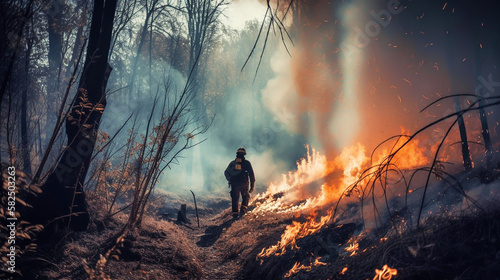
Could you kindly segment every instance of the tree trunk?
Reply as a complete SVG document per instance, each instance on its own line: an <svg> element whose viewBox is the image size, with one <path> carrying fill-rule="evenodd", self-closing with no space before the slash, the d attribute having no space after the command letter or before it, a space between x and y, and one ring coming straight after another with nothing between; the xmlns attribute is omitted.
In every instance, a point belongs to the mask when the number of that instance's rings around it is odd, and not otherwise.
<svg viewBox="0 0 500 280"><path fill-rule="evenodd" d="M451 94L458 94L457 89L457 82L456 78L458 75L456 68L456 60L453 43L454 39L458 37L455 33L451 33L447 35L445 40L447 49L447 59L449 68L450 84L450 88ZM469 150L466 129L464 121L462 115L458 115L458 125L460 134L461 142L462 155L463 159L463 164L466 171L470 171L472 168L472 163ZM454 108L457 113L462 110L459 99L456 95L454 98L453 96ZM456 18L452 15L447 18L447 24L450 25L456 24Z"/></svg>
<svg viewBox="0 0 500 280"><path fill-rule="evenodd" d="M81 6L82 4L81 11L82 9L81 14L78 25L75 41L73 49L71 58L66 69L65 78L65 80L69 80L71 76L73 69L72 69L79 56L85 40L83 32L84 30L84 26L86 26L87 18L87 5L82 1L83 2L78 2Z"/></svg>
<svg viewBox="0 0 500 280"><path fill-rule="evenodd" d="M141 37L139 42L137 51L136 56L134 60L130 81L129 88L130 98L132 95L133 91L137 74L139 58L142 51L143 45L144 45L148 29L148 25L153 12L154 12L156 2L157 1L153 2L153 6L151 10L147 11L143 27L141 33ZM153 22L149 23L152 25Z"/></svg>
<svg viewBox="0 0 500 280"><path fill-rule="evenodd" d="M463 160L463 164L466 171L468 171L472 170L472 163L470 155L469 147L468 146L468 142L465 124L462 116L458 116L458 123L461 140L461 145ZM454 102L454 107L456 112L458 112L462 110L458 96L453 98Z"/></svg>
<svg viewBox="0 0 500 280"><path fill-rule="evenodd" d="M30 56L32 47L32 43L28 41L27 44L27 48L25 54L25 62L24 77L25 81L24 88L22 93L21 108L21 145L23 161L23 171L30 176L32 172L31 168L30 149L28 133L28 129L29 125L28 120L27 99L28 93L30 86L30 77L29 72Z"/></svg>
<svg viewBox="0 0 500 280"><path fill-rule="evenodd" d="M34 203L34 219L38 222L46 223L55 220L62 221L64 227L68 226L72 229L78 231L86 230L89 220L83 185L89 166L102 115L106 105L105 91L111 68L108 63L108 55L109 51L117 0L95 0L93 9L92 20L84 67L80 80L76 98L66 122L67 146L56 167L49 175L45 183L41 186L43 193Z"/></svg>
<svg viewBox="0 0 500 280"><path fill-rule="evenodd" d="M3 71L3 77L0 87L0 104L2 104L3 98L7 90L7 87L10 81L10 78L13 72L15 61L16 63L17 54L20 46L22 42L24 28L29 21L28 19L31 17L32 13L31 8L33 1L29 1L23 14L23 18L27 20L19 20L20 24L16 26L18 29L16 35L8 41L12 45L14 49L9 56L8 63L5 71ZM3 40L9 40L9 38L3 38ZM2 106L0 106L0 111L1 113Z"/></svg>
<svg viewBox="0 0 500 280"><path fill-rule="evenodd" d="M48 50L49 74L47 80L47 112L46 135L46 140L47 142L51 131L56 122L57 117L56 114L56 104L58 95L60 70L62 65L62 29L62 20L63 16L62 12L63 8L59 0L51 0L50 9L47 15L48 31L48 38L49 46Z"/></svg>

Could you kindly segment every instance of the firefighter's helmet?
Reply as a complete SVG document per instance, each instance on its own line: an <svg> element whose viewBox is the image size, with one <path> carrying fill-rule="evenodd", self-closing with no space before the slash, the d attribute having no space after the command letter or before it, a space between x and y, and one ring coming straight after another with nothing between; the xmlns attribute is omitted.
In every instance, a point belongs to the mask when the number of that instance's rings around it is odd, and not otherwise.
<svg viewBox="0 0 500 280"><path fill-rule="evenodd" d="M238 153L236 154L240 153L244 155L246 155L246 151L244 147L240 147L240 149L239 147L236 153Z"/></svg>

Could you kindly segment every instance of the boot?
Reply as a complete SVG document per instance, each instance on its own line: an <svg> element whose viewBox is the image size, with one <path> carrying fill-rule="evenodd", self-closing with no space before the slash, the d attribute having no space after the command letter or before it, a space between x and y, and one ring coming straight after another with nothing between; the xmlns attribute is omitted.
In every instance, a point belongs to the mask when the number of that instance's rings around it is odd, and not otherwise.
<svg viewBox="0 0 500 280"><path fill-rule="evenodd" d="M240 214L239 212L240 217L241 217L246 214L247 210L247 206L245 205L241 205L240 210Z"/></svg>

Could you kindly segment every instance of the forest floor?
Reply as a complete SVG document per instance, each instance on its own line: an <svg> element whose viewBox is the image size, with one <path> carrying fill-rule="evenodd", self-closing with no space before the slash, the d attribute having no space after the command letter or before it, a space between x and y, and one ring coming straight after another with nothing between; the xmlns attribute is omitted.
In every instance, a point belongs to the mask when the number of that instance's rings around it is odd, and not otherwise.
<svg viewBox="0 0 500 280"><path fill-rule="evenodd" d="M381 269L385 263L399 271L396 279L500 279L500 209L447 219L440 218L430 219L420 230L392 235L384 233L359 241L359 252L353 256L344 251L348 240L359 233L360 226L353 223L340 225L326 225L319 232L296 241L298 249L289 249L283 255L260 258L256 256L264 249L276 244L287 226L294 221L305 222L305 216L270 213L249 213L236 221L231 218L229 195L217 197L208 198L207 204L203 202L203 196L199 196L200 228L197 224L194 208L188 203L188 218L192 221L187 224L176 222L176 212L182 202L187 201L182 198L170 198L168 206L155 213L151 213L143 220L142 228L125 239L115 254L110 257L104 266L98 266L99 255L102 251L102 246L122 228L126 220L126 214L119 214L102 226L94 222L86 233L69 233L62 242L41 246L36 256L19 264L24 270L24 279L273 279L282 279L289 273L289 279L374 279L375 269ZM318 266L311 265L318 256L323 264ZM299 264L303 267L292 274L288 272ZM316 209L321 213L325 209Z"/></svg>
<svg viewBox="0 0 500 280"><path fill-rule="evenodd" d="M244 217L238 220L233 220L229 208L230 204L229 197L210 197L208 205L201 202L199 206L200 220L200 227L198 227L193 204L188 203L188 217L191 222L187 224L177 222L175 213L184 201L178 197L170 197L169 207L164 207L155 214L149 213L143 221L142 228L126 238L116 254L111 256L104 267L100 268L97 262L102 251L102 246L114 236L123 226L126 220L126 214L119 214L101 226L96 225L100 223L92 223L88 231L83 233L71 233L60 243L41 246L36 255L21 264L30 267L25 270L23 279L216 279L242 279L240 272L245 259L241 257L239 243L249 239L248 235L255 231L246 227L249 220Z"/></svg>

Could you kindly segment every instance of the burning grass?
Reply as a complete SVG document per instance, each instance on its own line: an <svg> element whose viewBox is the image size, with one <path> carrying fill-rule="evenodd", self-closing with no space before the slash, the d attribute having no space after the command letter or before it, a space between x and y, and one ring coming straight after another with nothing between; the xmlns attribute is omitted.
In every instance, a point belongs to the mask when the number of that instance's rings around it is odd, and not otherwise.
<svg viewBox="0 0 500 280"><path fill-rule="evenodd" d="M496 279L500 273L500 209L489 212L477 212L452 218L446 217L433 217L426 220L419 229L410 230L400 233L391 227L382 230L359 233L360 226L355 224L327 225L315 234L297 240L297 245L301 250L290 250L279 256L273 255L257 261L251 257L259 255L256 249L248 258L241 273L243 279L279 279L285 277L292 279L392 279L442 279Z"/></svg>
<svg viewBox="0 0 500 280"><path fill-rule="evenodd" d="M398 275L394 279L494 279L500 275L500 210L488 213L477 213L469 215L465 215L451 219L444 217L434 217L426 221L421 228L405 232L401 235L388 233L381 240L374 237L363 239L365 249L353 256L343 257L328 266L326 270L321 272L331 275L331 279L361 279L372 278L374 269L387 265L398 270ZM342 276L341 273L344 267L348 268ZM310 279L316 279L313 275Z"/></svg>

